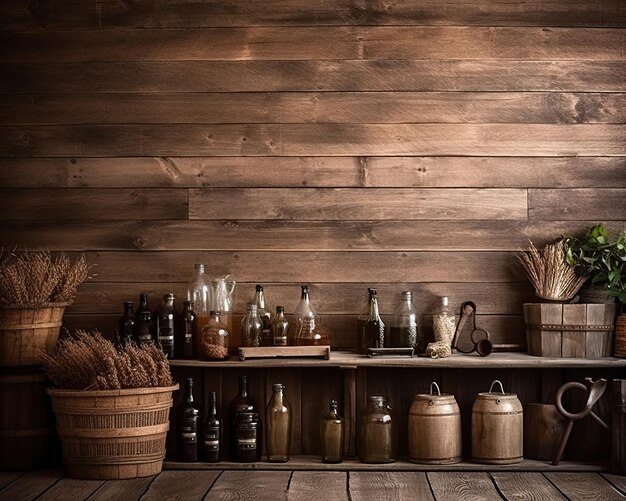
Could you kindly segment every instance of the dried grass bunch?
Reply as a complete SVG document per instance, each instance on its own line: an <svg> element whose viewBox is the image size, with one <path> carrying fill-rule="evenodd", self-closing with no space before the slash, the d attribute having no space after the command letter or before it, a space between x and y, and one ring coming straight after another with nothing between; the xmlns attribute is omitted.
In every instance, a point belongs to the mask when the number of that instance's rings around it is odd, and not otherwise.
<svg viewBox="0 0 626 501"><path fill-rule="evenodd" d="M46 251L40 251L30 252L26 251L19 254L12 252L0 255L0 306L16 306L41 307L51 303L69 303L74 300L78 286L88 278L89 267L83 254L74 262L64 253L57 253L53 255Z"/></svg>
<svg viewBox="0 0 626 501"><path fill-rule="evenodd" d="M60 340L52 353L42 353L42 363L51 381L59 388L77 390L102 390L151 387L167 387L173 385L168 361L161 349L154 345L138 346L133 343L128 343L118 350L110 341L106 339L96 330L89 332L79 330L71 336Z"/></svg>
<svg viewBox="0 0 626 501"><path fill-rule="evenodd" d="M519 253L518 258L528 278L535 290L535 294L542 299L557 301L567 301L572 299L586 280L587 276L578 276L574 267L567 263L565 244L562 239L552 244L547 244L541 253L531 242L528 249Z"/></svg>

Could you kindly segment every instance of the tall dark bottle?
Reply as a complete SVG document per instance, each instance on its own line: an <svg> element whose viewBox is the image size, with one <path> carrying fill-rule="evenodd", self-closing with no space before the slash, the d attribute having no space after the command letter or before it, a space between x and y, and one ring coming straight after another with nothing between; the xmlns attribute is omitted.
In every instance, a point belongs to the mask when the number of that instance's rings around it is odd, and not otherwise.
<svg viewBox="0 0 626 501"><path fill-rule="evenodd" d="M133 302L128 301L123 303L124 305L124 312L118 321L117 340L118 345L121 346L125 344L133 339L133 334L135 321L134 312L134 307Z"/></svg>
<svg viewBox="0 0 626 501"><path fill-rule="evenodd" d="M271 346L273 343L271 332L271 312L269 308L266 304L264 289L263 285L257 283L255 290L255 294L252 302L257 305L257 313L263 325L262 330L260 344L262 346Z"/></svg>
<svg viewBox="0 0 626 501"><path fill-rule="evenodd" d="M151 342L156 342L156 331L154 326L152 313L149 307L148 300L148 295L145 293L140 293L139 298L139 303L134 315L134 323L133 336L136 343L141 344Z"/></svg>
<svg viewBox="0 0 626 501"><path fill-rule="evenodd" d="M175 341L176 357L183 359L190 359L194 357L195 353L195 339L197 335L197 325L196 314L193 309L193 304L189 301L183 301L183 309L178 319L178 326L175 332Z"/></svg>
<svg viewBox="0 0 626 501"><path fill-rule="evenodd" d="M180 445L180 457L182 461L189 462L193 462L198 460L198 427L200 416L200 412L194 403L193 392L193 378L188 378L186 381L184 400L181 405L178 421L178 438Z"/></svg>
<svg viewBox="0 0 626 501"><path fill-rule="evenodd" d="M241 375L239 381L239 393L231 401L229 405L229 416L230 438L229 444L231 457L236 449L236 436L237 418L239 414L243 412L254 413L258 413L258 408L254 400L249 397L248 392L248 383L246 375Z"/></svg>
<svg viewBox="0 0 626 501"><path fill-rule="evenodd" d="M369 287L369 299L366 307L357 320L357 335L360 349L362 353L367 353L369 348L381 348L385 346L385 324L380 316L377 294L377 290Z"/></svg>
<svg viewBox="0 0 626 501"><path fill-rule="evenodd" d="M221 458L222 425L217 416L216 401L216 393L212 390L209 394L209 411L203 427L203 442L204 460L212 463L219 462Z"/></svg>
<svg viewBox="0 0 626 501"><path fill-rule="evenodd" d="M174 338L175 334L177 316L174 306L174 293L163 294L163 301L155 313L156 337L165 355L170 359L175 358L175 342Z"/></svg>

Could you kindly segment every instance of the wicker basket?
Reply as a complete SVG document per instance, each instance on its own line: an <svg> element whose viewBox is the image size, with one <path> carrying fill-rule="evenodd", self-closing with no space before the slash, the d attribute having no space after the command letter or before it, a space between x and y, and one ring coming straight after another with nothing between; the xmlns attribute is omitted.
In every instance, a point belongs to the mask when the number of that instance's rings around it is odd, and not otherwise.
<svg viewBox="0 0 626 501"><path fill-rule="evenodd" d="M91 391L47 389L57 421L57 431L61 439L64 465L70 477L85 479L124 479L150 476L160 473L165 453L166 434L169 428L169 411L172 405L172 392L178 389L178 385L168 387Z"/></svg>
<svg viewBox="0 0 626 501"><path fill-rule="evenodd" d="M621 313L617 318L616 322L615 331L615 346L614 355L617 357L626 358L626 313Z"/></svg>
<svg viewBox="0 0 626 501"><path fill-rule="evenodd" d="M63 315L67 303L51 303L40 308L13 306L0 308L0 367L25 366L33 366L41 363L39 351L49 352L53 350L58 339Z"/></svg>

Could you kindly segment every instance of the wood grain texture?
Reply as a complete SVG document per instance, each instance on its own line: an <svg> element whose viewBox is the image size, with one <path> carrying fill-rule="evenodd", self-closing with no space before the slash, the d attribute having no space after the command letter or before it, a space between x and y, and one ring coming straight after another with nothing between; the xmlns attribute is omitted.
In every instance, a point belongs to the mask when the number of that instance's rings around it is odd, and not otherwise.
<svg viewBox="0 0 626 501"><path fill-rule="evenodd" d="M490 474L500 493L507 499L514 499L527 498L536 501L542 500L547 501L566 499L541 473L495 472Z"/></svg>
<svg viewBox="0 0 626 501"><path fill-rule="evenodd" d="M572 473L558 472L560 473L545 473L544 475L569 499L573 501L592 500L614 500L623 499L623 495L601 476L593 474L585 473L576 474Z"/></svg>
<svg viewBox="0 0 626 501"><path fill-rule="evenodd" d="M219 472L211 471L164 471L155 478L141 499L154 501L166 499L179 500L184 500L201 499L209 490L219 476ZM184 485L184 489L180 487Z"/></svg>
<svg viewBox="0 0 626 501"><path fill-rule="evenodd" d="M89 497L90 501L107 501L113 499L119 499L123 498L130 499L138 499L146 492L153 481L154 477L141 478L122 480L107 481L96 491Z"/></svg>
<svg viewBox="0 0 626 501"><path fill-rule="evenodd" d="M350 499L354 501L379 500L406 500L417 499L426 501L435 499L432 495L425 472L397 472L393 473L385 472L349 472L349 483Z"/></svg>
<svg viewBox="0 0 626 501"><path fill-rule="evenodd" d="M330 499L340 501L347 501L355 498L349 498L347 491L347 472L307 472L302 471L293 473L289 486L288 495L290 499L295 499L299 501L318 501L324 499Z"/></svg>
<svg viewBox="0 0 626 501"><path fill-rule="evenodd" d="M624 495L626 496L626 478L622 475L605 473L601 475L607 480Z"/></svg>
<svg viewBox="0 0 626 501"><path fill-rule="evenodd" d="M0 497L7 499L33 499L45 492L64 476L62 470L44 470L46 471L28 472L9 484L0 491Z"/></svg>
<svg viewBox="0 0 626 501"><path fill-rule="evenodd" d="M132 125L0 126L0 149L6 157L41 156L57 157L74 156L174 156L178 155L249 156L292 156L311 155L334 156L375 155L392 156L398 155L557 156L626 156L626 146L622 140L626 132L626 126L614 124L587 124L565 125L541 124L431 124L287 124L221 125L177 124L171 125L147 124Z"/></svg>
<svg viewBox="0 0 626 501"><path fill-rule="evenodd" d="M436 499L449 499L480 500L500 500L502 499L498 493L488 473L482 472L452 472L448 473L438 472L429 472L427 475L433 494Z"/></svg>
<svg viewBox="0 0 626 501"><path fill-rule="evenodd" d="M22 472L15 472L4 471L0 472L0 490L2 489L18 478L24 473Z"/></svg>
<svg viewBox="0 0 626 501"><path fill-rule="evenodd" d="M91 480L79 480L67 478L62 478L50 488L36 499L49 500L58 500L60 501L70 499L78 501L87 499L103 485L105 481Z"/></svg>
<svg viewBox="0 0 626 501"><path fill-rule="evenodd" d="M553 91L618 92L626 91L626 63L622 61L518 61L478 60L474 61L440 60L429 61L382 59L374 61L163 61L127 62L51 63L44 64L22 63L0 64L0 92L12 94L37 93L78 93L179 92L367 91Z"/></svg>
<svg viewBox="0 0 626 501"><path fill-rule="evenodd" d="M553 219L570 220L591 220L589 221L619 219L626 214L626 189L587 189L581 188L560 190L547 189L543 190L530 189L528 201L529 205L528 214L530 219L549 220Z"/></svg>
<svg viewBox="0 0 626 501"><path fill-rule="evenodd" d="M287 493L291 472L287 471L255 471L251 472L239 471L225 471L220 476L208 494L204 499L208 501L239 501L260 499L287 500Z"/></svg>

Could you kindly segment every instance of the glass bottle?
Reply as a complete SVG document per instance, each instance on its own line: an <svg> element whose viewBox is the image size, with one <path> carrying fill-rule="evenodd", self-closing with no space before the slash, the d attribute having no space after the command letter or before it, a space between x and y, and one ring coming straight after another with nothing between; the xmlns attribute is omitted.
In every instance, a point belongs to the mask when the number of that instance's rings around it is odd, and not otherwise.
<svg viewBox="0 0 626 501"><path fill-rule="evenodd" d="M330 345L330 334L324 329L319 326L317 322L317 317L310 303L309 290L309 286L305 285L301 287L301 297L294 313L295 323L295 344L299 346L316 345Z"/></svg>
<svg viewBox="0 0 626 501"><path fill-rule="evenodd" d="M377 290L373 288L368 288L369 296L368 303L363 311L357 320L357 332L360 349L362 353L367 353L369 348L383 348L385 345L385 324L380 316L378 303Z"/></svg>
<svg viewBox="0 0 626 501"><path fill-rule="evenodd" d="M246 347L251 347L260 346L263 326L262 322L258 316L256 304L249 303L247 307L247 313L242 320L241 329L241 337L242 345Z"/></svg>
<svg viewBox="0 0 626 501"><path fill-rule="evenodd" d="M134 338L135 343L139 346L143 346L149 344L154 344L158 345L158 341L155 336L154 328L150 311L142 311L140 314L139 320L135 323Z"/></svg>
<svg viewBox="0 0 626 501"><path fill-rule="evenodd" d="M128 342L133 340L133 336L135 320L134 313L134 307L133 302L127 301L123 303L124 307L124 312L118 321L117 338L118 346L122 346Z"/></svg>
<svg viewBox="0 0 626 501"><path fill-rule="evenodd" d="M283 384L277 383L273 385L273 394L266 408L266 438L267 460L270 462L285 462L289 461L291 437L292 415L291 406L284 393L285 388Z"/></svg>
<svg viewBox="0 0 626 501"><path fill-rule="evenodd" d="M138 337L139 337L137 333L139 329L138 325L140 322L144 313L147 312L149 315L151 329L150 333L151 337L155 337L155 328L152 317L152 313L149 307L148 300L148 295L145 293L140 293L139 298L139 303L137 308L135 312L135 324L134 329L135 341L138 342ZM142 335L145 340L146 338L145 331Z"/></svg>
<svg viewBox="0 0 626 501"><path fill-rule="evenodd" d="M211 310L210 315L209 323L203 327L198 336L197 351L199 358L206 360L225 360L230 357L229 350L229 334L224 324L220 322L219 312Z"/></svg>
<svg viewBox="0 0 626 501"><path fill-rule="evenodd" d="M248 394L248 383L246 375L241 375L239 379L239 393L230 401L228 410L230 431L230 442L231 456L234 456L236 449L236 433L237 416L242 412L259 412L255 402Z"/></svg>
<svg viewBox="0 0 626 501"><path fill-rule="evenodd" d="M320 423L321 457L323 463L341 463L343 459L344 427L343 419L338 414L338 405L336 400L330 401L330 410L328 414L321 418Z"/></svg>
<svg viewBox="0 0 626 501"><path fill-rule="evenodd" d="M194 306L194 312L196 313L197 333L208 323L211 308L212 292L210 279L206 276L204 264L196 263L194 266L194 273L187 287L187 300L191 302Z"/></svg>
<svg viewBox="0 0 626 501"><path fill-rule="evenodd" d="M216 393L212 390L209 394L209 411L203 427L203 442L204 460L211 463L219 462L221 458L222 425L217 416L217 412Z"/></svg>
<svg viewBox="0 0 626 501"><path fill-rule="evenodd" d="M200 418L200 410L194 405L193 390L193 378L187 378L186 383L184 400L181 407L178 424L178 433L180 444L181 460L187 462L193 462L198 460L198 442L197 438L198 428L198 422Z"/></svg>
<svg viewBox="0 0 626 501"><path fill-rule="evenodd" d="M433 329L435 341L442 341L450 345L451 345L455 330L455 316L450 307L448 296L442 296L440 299L440 305L436 313L433 318Z"/></svg>
<svg viewBox="0 0 626 501"><path fill-rule="evenodd" d="M177 322L177 317L174 305L174 293L163 294L163 301L155 313L156 336L161 347L166 356L170 359L174 358L174 353L175 343L174 339L175 331L175 325Z"/></svg>
<svg viewBox="0 0 626 501"><path fill-rule="evenodd" d="M367 406L362 416L359 439L359 455L362 462L367 463L390 463L397 461L397 438L395 429L396 425L391 412L391 408L387 404L383 396L369 396Z"/></svg>
<svg viewBox="0 0 626 501"><path fill-rule="evenodd" d="M242 345L241 338L240 325L235 325L233 312L234 304L234 293L236 282L233 275L228 274L215 280L215 290L212 310L218 311L222 322L226 327L230 336L230 353L236 355L238 348Z"/></svg>
<svg viewBox="0 0 626 501"><path fill-rule="evenodd" d="M273 345L271 331L271 313L269 308L266 304L266 302L263 285L257 283L253 300L257 307L257 314L261 320L263 325L260 344L262 346L269 346Z"/></svg>
<svg viewBox="0 0 626 501"><path fill-rule="evenodd" d="M271 329L272 341L274 346L288 346L289 323L284 315L284 307L280 306L276 306L276 314L273 319L271 325Z"/></svg>
<svg viewBox="0 0 626 501"><path fill-rule="evenodd" d="M175 332L175 345L177 358L186 359L190 359L194 357L195 353L195 341L197 337L197 328L196 315L193 309L193 304L189 301L183 301L183 309L179 317L179 325Z"/></svg>
<svg viewBox="0 0 626 501"><path fill-rule="evenodd" d="M414 349L416 353L421 353L425 351L424 337L418 328L417 321L417 312L412 301L412 294L409 290L402 292L402 302L396 309L389 339L389 346L394 347L410 347Z"/></svg>
<svg viewBox="0 0 626 501"><path fill-rule="evenodd" d="M245 411L238 413L234 430L234 450L233 457L236 462L253 462L260 461L261 457L262 438L261 435L261 423L258 416L258 413Z"/></svg>

